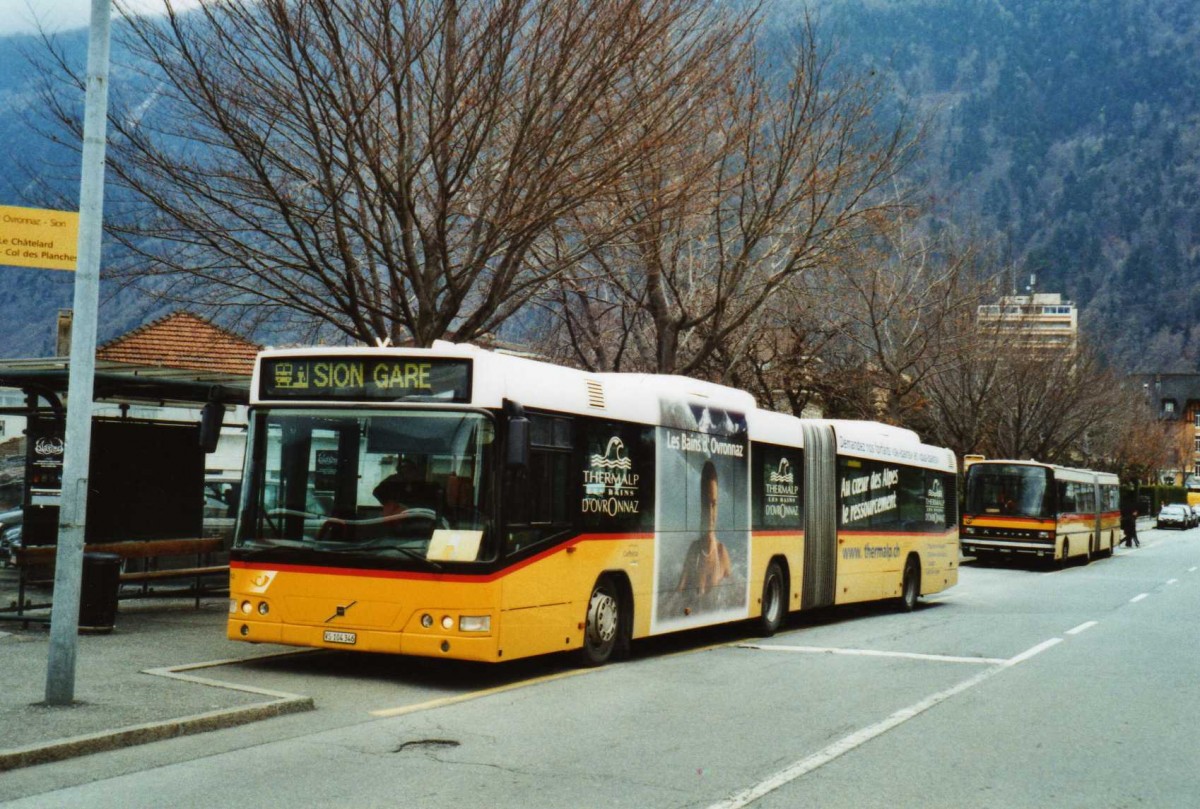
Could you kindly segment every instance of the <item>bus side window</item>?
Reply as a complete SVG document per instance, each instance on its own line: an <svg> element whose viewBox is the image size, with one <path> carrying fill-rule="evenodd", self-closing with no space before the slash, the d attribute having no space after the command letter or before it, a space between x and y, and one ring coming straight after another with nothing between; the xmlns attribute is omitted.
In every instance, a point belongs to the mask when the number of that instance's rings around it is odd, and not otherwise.
<svg viewBox="0 0 1200 809"><path fill-rule="evenodd" d="M506 534L507 552L515 552L556 534L571 526L570 502L572 459L575 425L570 418L530 414L530 459L524 487L514 486L512 490L515 494L523 489L523 496L507 496L508 520L509 528Z"/></svg>

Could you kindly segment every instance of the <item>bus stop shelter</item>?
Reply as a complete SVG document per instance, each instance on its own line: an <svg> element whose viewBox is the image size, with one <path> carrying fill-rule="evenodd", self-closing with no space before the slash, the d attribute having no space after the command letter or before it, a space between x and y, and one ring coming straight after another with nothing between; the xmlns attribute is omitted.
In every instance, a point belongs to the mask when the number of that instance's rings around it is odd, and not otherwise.
<svg viewBox="0 0 1200 809"><path fill-rule="evenodd" d="M201 421L207 409L210 418L247 404L252 361L259 347L191 315L177 313L100 347L97 351L85 538L87 545L200 538L204 530L206 475L214 471L206 461L217 447L201 445ZM26 549L56 545L61 492L69 361L65 357L0 360L0 387L22 392L23 402L0 408L0 415L24 418L24 458L11 453L0 463L9 479L20 481L21 546ZM225 433L241 432L227 425ZM230 517L235 504L228 502Z"/></svg>

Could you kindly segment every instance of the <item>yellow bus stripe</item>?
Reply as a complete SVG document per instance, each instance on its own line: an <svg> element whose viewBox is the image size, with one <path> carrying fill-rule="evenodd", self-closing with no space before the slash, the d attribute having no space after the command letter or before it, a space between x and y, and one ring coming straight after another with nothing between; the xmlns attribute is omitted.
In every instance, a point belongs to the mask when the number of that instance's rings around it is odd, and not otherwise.
<svg viewBox="0 0 1200 809"><path fill-rule="evenodd" d="M379 718L391 718L452 705L562 679L605 671L603 667L570 670L554 673L491 688L399 707L369 711L370 715ZM655 656L657 660L679 655L691 654L733 647L745 642L742 639L688 649L674 653Z"/></svg>
<svg viewBox="0 0 1200 809"><path fill-rule="evenodd" d="M399 707L369 711L370 715L380 718L389 718L456 704L544 683L592 673L602 670L601 668L572 670L555 673L491 688Z"/></svg>

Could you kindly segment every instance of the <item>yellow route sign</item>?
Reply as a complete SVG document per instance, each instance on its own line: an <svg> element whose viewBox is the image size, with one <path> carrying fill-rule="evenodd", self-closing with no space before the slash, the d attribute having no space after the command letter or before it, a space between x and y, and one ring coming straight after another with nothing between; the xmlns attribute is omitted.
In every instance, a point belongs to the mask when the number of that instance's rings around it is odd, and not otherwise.
<svg viewBox="0 0 1200 809"><path fill-rule="evenodd" d="M0 206L0 265L8 265L74 271L77 265L78 213L52 210L6 206Z"/></svg>

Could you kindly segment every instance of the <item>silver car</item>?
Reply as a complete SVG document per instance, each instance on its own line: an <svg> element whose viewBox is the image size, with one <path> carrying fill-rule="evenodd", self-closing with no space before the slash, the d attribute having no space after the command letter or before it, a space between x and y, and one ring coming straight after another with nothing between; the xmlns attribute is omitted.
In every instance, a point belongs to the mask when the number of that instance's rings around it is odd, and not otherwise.
<svg viewBox="0 0 1200 809"><path fill-rule="evenodd" d="M1173 528L1186 529L1192 526L1192 512L1190 508L1184 505L1176 504L1162 506L1156 521L1156 529Z"/></svg>

